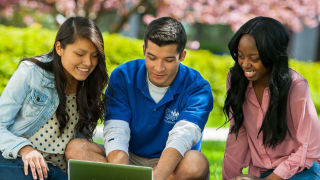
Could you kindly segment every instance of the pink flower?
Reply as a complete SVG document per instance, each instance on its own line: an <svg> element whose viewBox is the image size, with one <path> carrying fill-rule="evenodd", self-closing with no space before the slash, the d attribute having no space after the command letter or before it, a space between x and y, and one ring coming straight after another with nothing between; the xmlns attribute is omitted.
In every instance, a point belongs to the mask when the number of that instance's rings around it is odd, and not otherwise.
<svg viewBox="0 0 320 180"><path fill-rule="evenodd" d="M188 50L189 49L196 50L200 48L200 42L196 40L194 41L188 42L187 45Z"/></svg>
<svg viewBox="0 0 320 180"><path fill-rule="evenodd" d="M27 15L23 17L23 22L28 25L30 25L34 23L35 21L33 17L29 15Z"/></svg>

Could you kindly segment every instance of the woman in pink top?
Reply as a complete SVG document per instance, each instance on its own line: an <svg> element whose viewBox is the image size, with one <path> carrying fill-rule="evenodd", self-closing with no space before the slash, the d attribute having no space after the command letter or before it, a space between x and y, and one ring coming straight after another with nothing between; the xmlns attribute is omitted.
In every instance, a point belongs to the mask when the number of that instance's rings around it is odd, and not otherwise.
<svg viewBox="0 0 320 180"><path fill-rule="evenodd" d="M246 23L235 33L228 46L232 56L236 63L231 69L228 76L227 87L227 97L225 101L224 110L230 122L230 130L226 145L223 166L223 179L257 179L261 178L266 179L320 179L320 169L319 165L320 157L320 125L315 107L311 99L307 80L293 70L288 67L288 57L287 50L289 38L287 33L282 24L272 18L262 17L257 17L250 20ZM249 175L242 175L242 169L249 166Z"/></svg>

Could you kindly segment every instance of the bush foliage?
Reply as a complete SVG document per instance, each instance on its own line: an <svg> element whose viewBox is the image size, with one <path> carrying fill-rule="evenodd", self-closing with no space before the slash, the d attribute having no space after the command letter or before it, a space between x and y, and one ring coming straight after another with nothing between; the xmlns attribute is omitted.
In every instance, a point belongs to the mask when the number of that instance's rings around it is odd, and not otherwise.
<svg viewBox="0 0 320 180"><path fill-rule="evenodd" d="M45 53L52 49L56 32L50 31L37 26L26 28L19 28L0 26L0 82L0 94L1 94L10 77L17 67L20 60L24 57L29 57ZM188 50L186 59L183 63L197 70L210 82L214 98L214 110L211 112L207 126L213 126L218 127L224 124L225 118L222 112L226 89L225 87L226 77L230 67L232 66L234 62L230 56L221 56L215 55L205 50L200 50L194 51ZM129 60L139 58L143 58L142 48L143 42L142 40L133 39L121 36L117 34L110 34L104 33L105 50L108 73L109 73L117 66ZM318 113L320 113L320 83L319 79L320 75L320 63L312 63L290 60L290 66L305 77L309 83L312 98L315 104Z"/></svg>

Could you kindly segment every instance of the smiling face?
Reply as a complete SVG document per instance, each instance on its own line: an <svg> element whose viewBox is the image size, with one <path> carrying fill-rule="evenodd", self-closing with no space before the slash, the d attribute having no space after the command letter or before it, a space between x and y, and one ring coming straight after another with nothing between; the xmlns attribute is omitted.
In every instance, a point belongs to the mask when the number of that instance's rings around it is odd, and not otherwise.
<svg viewBox="0 0 320 180"><path fill-rule="evenodd" d="M161 47L149 40L147 44L147 47L143 46L144 54L145 58L145 62L149 78L149 79L153 85L160 87L166 87L171 85L177 74L179 69L179 63L184 60L185 54L186 56L186 51L184 50L179 59L179 54L177 51L177 44L172 44L161 46Z"/></svg>
<svg viewBox="0 0 320 180"><path fill-rule="evenodd" d="M83 81L87 79L89 75L93 72L98 63L98 52L96 48L92 42L87 39L83 38L77 38L75 42L71 44L65 45L67 46L63 49L59 41L56 44L56 50L58 54L61 58L61 62L64 69L65 74L67 78L67 82L70 88L76 88L79 81Z"/></svg>
<svg viewBox="0 0 320 180"><path fill-rule="evenodd" d="M270 75L270 70L266 68L265 67L262 62L260 58L259 53L257 49L255 39L250 35L246 34L241 37L241 38L238 45L238 62L244 72L244 76L250 81L254 81L257 85L257 83L268 84L269 79Z"/></svg>

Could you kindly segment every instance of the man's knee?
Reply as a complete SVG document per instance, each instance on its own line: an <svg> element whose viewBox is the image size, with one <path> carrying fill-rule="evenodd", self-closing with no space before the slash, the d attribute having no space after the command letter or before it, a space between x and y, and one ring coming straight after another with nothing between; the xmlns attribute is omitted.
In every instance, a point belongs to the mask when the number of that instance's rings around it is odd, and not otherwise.
<svg viewBox="0 0 320 180"><path fill-rule="evenodd" d="M68 144L66 148L65 155L67 162L70 159L82 159L82 154L87 151L87 149L90 143L88 140L81 138L76 138L72 140L68 143Z"/></svg>
<svg viewBox="0 0 320 180"><path fill-rule="evenodd" d="M197 151L191 150L186 153L184 157L179 164L178 167L175 172L176 179L195 179L204 180L207 178L209 171L209 164L207 159L202 153Z"/></svg>

